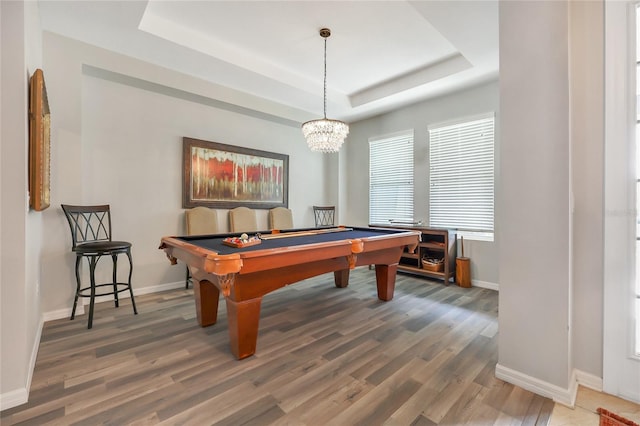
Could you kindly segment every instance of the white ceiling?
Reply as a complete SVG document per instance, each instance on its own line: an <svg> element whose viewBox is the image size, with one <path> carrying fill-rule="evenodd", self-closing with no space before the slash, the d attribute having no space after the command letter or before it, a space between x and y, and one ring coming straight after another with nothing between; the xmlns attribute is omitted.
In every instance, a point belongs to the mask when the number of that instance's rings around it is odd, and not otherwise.
<svg viewBox="0 0 640 426"><path fill-rule="evenodd" d="M332 35L327 41L327 117L354 121L496 78L498 74L498 1L171 1L161 0L139 1L39 1L43 29L92 44L281 104L296 112L291 116L315 118L323 114L323 40L318 33L321 27L331 28Z"/></svg>

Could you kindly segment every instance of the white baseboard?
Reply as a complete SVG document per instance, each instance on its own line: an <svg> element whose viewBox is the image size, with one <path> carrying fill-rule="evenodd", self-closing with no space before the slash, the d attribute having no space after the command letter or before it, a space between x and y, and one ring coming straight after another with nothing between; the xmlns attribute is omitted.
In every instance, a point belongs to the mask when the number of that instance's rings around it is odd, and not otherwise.
<svg viewBox="0 0 640 426"><path fill-rule="evenodd" d="M555 402L572 407L574 407L577 390L577 384L574 373L570 381L569 388L563 388L558 386L527 375L512 369L496 364L495 376L500 379L545 397L551 398Z"/></svg>
<svg viewBox="0 0 640 426"><path fill-rule="evenodd" d="M598 391L602 391L602 378L593 375L580 370L575 369L572 371L568 386L566 389L543 381L497 364L495 374L497 378L508 382L540 395L551 398L554 402L562 404L569 407L574 407L577 395L578 384Z"/></svg>
<svg viewBox="0 0 640 426"><path fill-rule="evenodd" d="M134 288L134 296L154 293L170 290L181 288L185 288L185 282L180 280L179 282L167 283L159 285L140 288Z"/></svg>
<svg viewBox="0 0 640 426"><path fill-rule="evenodd" d="M54 320L65 318L70 318L71 314L72 308L66 308L58 310L46 312L42 314L43 323ZM80 315L84 314L84 306L79 303L76 309L76 315Z"/></svg>
<svg viewBox="0 0 640 426"><path fill-rule="evenodd" d="M0 394L0 411L15 407L22 404L26 403L28 400L28 392L26 387L21 388Z"/></svg>
<svg viewBox="0 0 640 426"><path fill-rule="evenodd" d="M29 390L30 388L36 361L44 323L43 317L41 317L36 335L35 335L28 367L28 373L24 387L0 394L0 410L8 409L28 402Z"/></svg>
<svg viewBox="0 0 640 426"><path fill-rule="evenodd" d="M603 388L603 378L595 376L589 373L584 372L580 370L575 370L575 374L578 385L581 385L599 392L602 392Z"/></svg>
<svg viewBox="0 0 640 426"><path fill-rule="evenodd" d="M36 335L34 339L25 386L20 388L5 392L0 394L0 410L8 409L28 402L28 397L36 361L44 323L50 321L70 317L72 308L63 309L42 313L40 321ZM134 296L142 295L180 288L184 288L184 281L134 289ZM83 303L89 300L85 298L81 298L82 302L79 303L76 310L76 315L81 315L85 312ZM114 300L112 296L96 297L96 303Z"/></svg>
<svg viewBox="0 0 640 426"><path fill-rule="evenodd" d="M472 286L475 287L483 288L492 290L499 291L499 284L495 283L477 280L472 280Z"/></svg>
<svg viewBox="0 0 640 426"><path fill-rule="evenodd" d="M40 341L41 341L42 333L44 322L43 316L41 316L38 326L37 332L34 338L34 342L33 342L31 355L29 363L29 369L27 379L26 389L29 390L30 388L33 375L33 371L34 371L38 353Z"/></svg>
<svg viewBox="0 0 640 426"><path fill-rule="evenodd" d="M183 280L180 282L167 283L158 285L139 288L134 288L133 290L134 296L142 295L160 292L170 290L181 288L184 288L185 284ZM106 296L96 297L96 303L100 303L109 301L113 301L113 295L108 295ZM124 300L129 298L129 293L127 291L119 294L119 300ZM88 305L90 300L87 298L82 298L82 302L84 305Z"/></svg>
<svg viewBox="0 0 640 426"><path fill-rule="evenodd" d="M140 288L134 288L134 296L148 294L175 289L180 288L184 288L184 282L175 282L173 283L168 283L159 285ZM70 318L71 314L72 308L62 309L43 313L43 321L45 322L65 318ZM76 311L76 315L81 315L85 313L85 308L89 303L89 298L80 298ZM96 297L96 303L109 302L113 301L113 296L110 295L106 296ZM128 291L119 295L120 300L128 299Z"/></svg>

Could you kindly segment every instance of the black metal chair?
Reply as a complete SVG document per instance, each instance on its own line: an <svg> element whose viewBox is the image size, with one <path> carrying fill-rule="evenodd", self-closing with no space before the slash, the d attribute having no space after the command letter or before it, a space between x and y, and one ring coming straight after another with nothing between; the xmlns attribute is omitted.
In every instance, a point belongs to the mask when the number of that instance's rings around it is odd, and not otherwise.
<svg viewBox="0 0 640 426"><path fill-rule="evenodd" d="M316 227L329 226L333 226L334 224L335 210L335 206L313 206L314 213L315 219Z"/></svg>
<svg viewBox="0 0 640 426"><path fill-rule="evenodd" d="M110 205L81 206L67 205L63 204L62 208L69 223L72 239L72 251L76 253L75 270L77 285L72 312L70 320L74 320L78 297L90 297L90 304L88 318L88 329L92 328L95 297L109 295L114 295L115 307L119 307L118 293L129 290L134 314L137 313L131 282L133 267L131 252L131 243L123 241L112 241ZM112 283L96 284L95 277L95 271L97 263L102 256L111 256L113 262ZM126 254L129 260L130 268L127 283L117 283L117 258L119 254ZM83 257L87 258L89 265L90 286L81 288L81 283L79 267ZM97 294L96 289L105 287L111 287L108 291Z"/></svg>

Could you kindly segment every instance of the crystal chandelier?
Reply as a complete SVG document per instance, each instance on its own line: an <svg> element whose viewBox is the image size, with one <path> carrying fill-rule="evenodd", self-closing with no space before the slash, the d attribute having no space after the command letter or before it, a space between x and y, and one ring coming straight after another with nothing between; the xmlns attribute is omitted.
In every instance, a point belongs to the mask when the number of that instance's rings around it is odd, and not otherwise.
<svg viewBox="0 0 640 426"><path fill-rule="evenodd" d="M349 128L347 124L341 121L327 118L326 115L327 97L326 93L327 89L326 66L326 45L327 39L331 34L330 29L324 28L320 30L320 36L324 38L324 118L313 120L303 123L302 127L302 131L309 147L313 151L327 153L338 152L345 139L349 132Z"/></svg>

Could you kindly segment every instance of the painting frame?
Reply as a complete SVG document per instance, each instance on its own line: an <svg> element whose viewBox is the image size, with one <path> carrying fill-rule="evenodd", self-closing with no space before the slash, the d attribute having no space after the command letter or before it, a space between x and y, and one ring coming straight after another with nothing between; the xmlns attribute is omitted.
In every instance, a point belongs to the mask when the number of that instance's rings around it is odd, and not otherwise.
<svg viewBox="0 0 640 426"><path fill-rule="evenodd" d="M288 155L186 137L183 137L183 196L182 207L186 209L201 206L219 209L230 209L241 206L257 209L269 209L277 207L288 207L288 185L289 159Z"/></svg>
<svg viewBox="0 0 640 426"><path fill-rule="evenodd" d="M44 76L42 69L36 69L30 80L29 96L29 206L36 211L43 211L50 206L50 112Z"/></svg>

